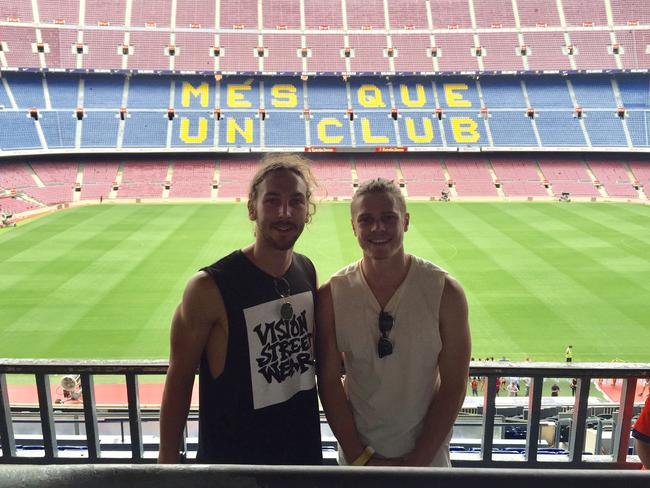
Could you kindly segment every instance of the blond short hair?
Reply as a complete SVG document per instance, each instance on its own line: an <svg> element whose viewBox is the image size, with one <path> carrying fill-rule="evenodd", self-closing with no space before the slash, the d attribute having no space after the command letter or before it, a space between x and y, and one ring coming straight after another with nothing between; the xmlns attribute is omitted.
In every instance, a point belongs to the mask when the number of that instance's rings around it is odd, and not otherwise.
<svg viewBox="0 0 650 488"><path fill-rule="evenodd" d="M374 179L366 180L360 184L352 199L351 208L358 199L367 194L388 194L392 196L397 204L399 209L402 213L406 214L406 202L404 197L401 192L400 188L395 185L394 181L379 177Z"/></svg>

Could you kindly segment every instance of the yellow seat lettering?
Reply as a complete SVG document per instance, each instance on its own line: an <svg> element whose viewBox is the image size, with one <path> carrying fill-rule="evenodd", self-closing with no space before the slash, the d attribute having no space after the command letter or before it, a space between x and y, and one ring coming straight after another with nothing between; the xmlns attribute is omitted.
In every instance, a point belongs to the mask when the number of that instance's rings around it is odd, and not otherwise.
<svg viewBox="0 0 650 488"><path fill-rule="evenodd" d="M444 84L444 90L446 102L449 107L472 107L471 101L463 99L463 93L458 92L464 92L469 90L468 85L463 83L456 84Z"/></svg>
<svg viewBox="0 0 650 488"><path fill-rule="evenodd" d="M418 135L416 131L415 122L411 117L406 117L405 121L407 132L407 136L412 142L417 143L430 143L434 138L434 134L433 129L432 122L430 118L423 117L420 119L422 122L422 127L424 131L424 135Z"/></svg>
<svg viewBox="0 0 650 488"><path fill-rule="evenodd" d="M319 121L317 126L318 136L320 141L327 144L335 144L339 143L343 140L344 136L342 135L328 135L327 128L331 126L336 127L342 127L343 125L341 121L335 118L324 118Z"/></svg>
<svg viewBox="0 0 650 488"><path fill-rule="evenodd" d="M245 143L253 143L254 131L253 119L248 117L244 119L244 128L242 128L234 118L227 118L227 133L226 137L227 143L233 144L236 142L237 134L244 138Z"/></svg>
<svg viewBox="0 0 650 488"><path fill-rule="evenodd" d="M383 102L381 90L375 85L364 84L359 88L357 93L358 97L358 101L361 106L368 108L379 108L386 107L385 103Z"/></svg>
<svg viewBox="0 0 650 488"><path fill-rule="evenodd" d="M280 108L294 108L298 106L297 91L295 86L287 84L279 84L273 86L271 90L272 98L271 102L272 106Z"/></svg>
<svg viewBox="0 0 650 488"><path fill-rule="evenodd" d="M477 131L478 125L475 121L469 118L452 118L451 121L453 135L456 142L471 143L478 141L480 138L479 132Z"/></svg>
<svg viewBox="0 0 650 488"><path fill-rule="evenodd" d="M207 135L208 121L205 117L200 117L198 120L198 131L196 135L190 135L190 122L189 118L185 117L181 117L180 122L180 139L186 143L191 144L199 144L206 140Z"/></svg>

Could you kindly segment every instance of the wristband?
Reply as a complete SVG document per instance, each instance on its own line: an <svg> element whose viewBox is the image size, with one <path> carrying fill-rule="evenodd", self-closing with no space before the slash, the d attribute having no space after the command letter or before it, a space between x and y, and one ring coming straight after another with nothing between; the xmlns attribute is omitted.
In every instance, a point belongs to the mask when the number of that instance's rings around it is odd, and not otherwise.
<svg viewBox="0 0 650 488"><path fill-rule="evenodd" d="M370 460L375 453L375 450L370 446L366 446L359 456L350 464L353 466L365 466Z"/></svg>

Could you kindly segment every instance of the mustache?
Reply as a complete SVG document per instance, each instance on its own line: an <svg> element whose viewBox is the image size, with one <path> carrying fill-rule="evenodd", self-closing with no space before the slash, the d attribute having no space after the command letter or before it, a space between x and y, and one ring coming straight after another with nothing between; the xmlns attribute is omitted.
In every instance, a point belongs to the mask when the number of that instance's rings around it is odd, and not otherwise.
<svg viewBox="0 0 650 488"><path fill-rule="evenodd" d="M299 227L295 223L287 221L279 221L271 224L271 227L288 227L293 229L297 229Z"/></svg>

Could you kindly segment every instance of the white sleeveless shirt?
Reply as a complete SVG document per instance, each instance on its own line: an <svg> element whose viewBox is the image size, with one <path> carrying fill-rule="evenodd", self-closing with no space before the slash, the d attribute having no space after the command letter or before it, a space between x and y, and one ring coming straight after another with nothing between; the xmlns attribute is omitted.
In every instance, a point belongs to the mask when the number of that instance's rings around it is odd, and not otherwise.
<svg viewBox="0 0 650 488"><path fill-rule="evenodd" d="M439 388L438 366L437 361L442 345L439 329L439 309L447 272L423 259L411 255L411 264L406 277L383 310L394 318L394 324L388 336L393 345L393 354L379 359L377 348L380 333L378 319L381 308L366 281L358 261L334 274L330 281L333 300L338 350L343 353L346 373L344 386L353 411L354 419L363 443L372 446L379 455L390 458L404 456L412 450L420 433L434 394ZM430 466L450 467L449 450L450 431ZM339 463L347 464L339 448Z"/></svg>

